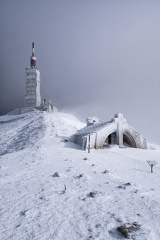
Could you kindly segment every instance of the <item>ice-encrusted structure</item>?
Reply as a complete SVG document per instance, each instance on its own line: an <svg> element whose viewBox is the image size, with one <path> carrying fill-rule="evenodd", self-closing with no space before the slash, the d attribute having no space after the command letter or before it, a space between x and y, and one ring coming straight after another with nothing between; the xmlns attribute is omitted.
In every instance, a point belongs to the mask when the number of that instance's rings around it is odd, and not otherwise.
<svg viewBox="0 0 160 240"><path fill-rule="evenodd" d="M25 106L28 107L39 107L41 106L41 102L40 85L40 72L36 67L36 58L34 54L34 41L32 44L32 55L30 59L30 68L26 68L26 89L25 102Z"/></svg>
<svg viewBox="0 0 160 240"><path fill-rule="evenodd" d="M86 150L88 147L98 149L98 148L102 148L108 146L112 144L116 144L123 148L124 147L130 147L134 148L147 149L147 142L146 140L141 134L128 124L122 113L117 113L119 114L115 114L115 116L111 121L92 124L85 127L84 128L77 131L72 138L74 142L81 145L83 150Z"/></svg>

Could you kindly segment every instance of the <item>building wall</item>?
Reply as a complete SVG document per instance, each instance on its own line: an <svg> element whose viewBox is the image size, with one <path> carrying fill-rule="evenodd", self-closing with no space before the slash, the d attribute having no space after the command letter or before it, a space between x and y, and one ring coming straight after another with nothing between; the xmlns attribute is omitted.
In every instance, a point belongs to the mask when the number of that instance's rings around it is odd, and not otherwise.
<svg viewBox="0 0 160 240"><path fill-rule="evenodd" d="M27 107L40 107L41 103L40 86L40 71L35 68L27 68L26 71L26 88L25 105Z"/></svg>
<svg viewBox="0 0 160 240"><path fill-rule="evenodd" d="M83 135L76 135L73 141L77 144L81 145L82 147L83 143Z"/></svg>
<svg viewBox="0 0 160 240"><path fill-rule="evenodd" d="M116 114L114 118L108 124L97 130L97 132L91 132L90 134L84 135L75 135L75 139L74 142L81 145L84 150L88 148L89 142L89 138L90 140L90 148L94 148L99 149L97 148L102 148L108 144L117 144L121 147L127 146L132 147L144 149L147 149L147 142L145 138L138 132L127 123L122 114ZM110 135L110 140L109 138Z"/></svg>

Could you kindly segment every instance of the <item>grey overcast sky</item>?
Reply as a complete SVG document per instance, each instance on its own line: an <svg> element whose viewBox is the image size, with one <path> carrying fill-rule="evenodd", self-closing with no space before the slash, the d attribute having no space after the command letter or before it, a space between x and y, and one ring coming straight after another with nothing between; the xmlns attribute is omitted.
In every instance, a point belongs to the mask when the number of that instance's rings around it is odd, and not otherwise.
<svg viewBox="0 0 160 240"><path fill-rule="evenodd" d="M132 126L143 134L148 140L160 144L159 129L160 109L159 105L160 101L160 0L33 0L0 0L0 115L7 113L15 108L24 106L25 86L25 68L29 67L31 52L31 42L35 41L35 54L37 58L37 67L41 72L41 90L42 98L51 99L59 109L73 113L82 118L90 116L96 116L103 120L110 120L115 113L122 112Z"/></svg>

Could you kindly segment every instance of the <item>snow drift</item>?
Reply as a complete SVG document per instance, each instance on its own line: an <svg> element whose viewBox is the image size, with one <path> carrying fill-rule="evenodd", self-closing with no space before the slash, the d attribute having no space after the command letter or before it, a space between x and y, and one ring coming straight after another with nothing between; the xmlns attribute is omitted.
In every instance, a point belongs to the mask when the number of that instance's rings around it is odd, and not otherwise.
<svg viewBox="0 0 160 240"><path fill-rule="evenodd" d="M0 238L4 240L10 239L15 240L19 239L24 240L34 239L37 240L48 240L52 239L61 240L82 240L97 239L101 240L124 239L124 235L117 230L118 229L125 226L129 229L134 229L133 226L138 226L136 230L127 233L129 238L140 240L160 240L160 149L154 146L155 150L120 149L115 146L109 149L101 150L92 150L90 154L81 150L78 146L72 143L63 141L64 138L69 137L79 129L84 127L84 123L81 122L73 116L65 113L43 113L35 110L29 112L16 115L7 115L0 117L0 200ZM154 168L154 173L150 174L150 169L147 160L154 160L158 163Z"/></svg>

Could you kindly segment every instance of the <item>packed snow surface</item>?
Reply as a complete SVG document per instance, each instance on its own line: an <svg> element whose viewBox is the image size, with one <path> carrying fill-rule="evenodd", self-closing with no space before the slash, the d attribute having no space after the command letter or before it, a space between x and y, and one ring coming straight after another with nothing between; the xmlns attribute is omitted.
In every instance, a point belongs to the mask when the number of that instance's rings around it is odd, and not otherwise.
<svg viewBox="0 0 160 240"><path fill-rule="evenodd" d="M155 147L149 150L131 149L121 149L115 146L107 149L99 150L91 150L90 154L81 150L79 146L64 140L80 129L86 126L73 116L65 113L44 113L36 111L14 115L7 115L0 117L0 239L5 240L77 240L87 240L91 239L104 240L124 239L123 235L117 231L117 227L124 225L129 226L136 222L141 228L128 234L130 239L143 240L160 240L160 149ZM155 160L158 164L153 168L154 172L150 174L150 168L147 162L149 160Z"/></svg>

